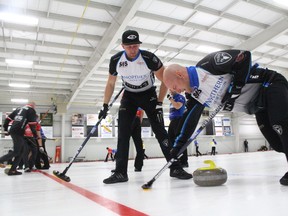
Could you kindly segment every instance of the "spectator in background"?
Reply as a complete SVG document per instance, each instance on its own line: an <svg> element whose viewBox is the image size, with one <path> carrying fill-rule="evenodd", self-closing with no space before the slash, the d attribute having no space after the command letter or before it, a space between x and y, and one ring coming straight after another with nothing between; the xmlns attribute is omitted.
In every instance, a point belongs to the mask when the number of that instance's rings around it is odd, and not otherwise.
<svg viewBox="0 0 288 216"><path fill-rule="evenodd" d="M196 150L196 157L200 156L198 155L202 156L202 155L199 150L199 144L197 140L195 138L194 143Z"/></svg>
<svg viewBox="0 0 288 216"><path fill-rule="evenodd" d="M248 152L248 142L246 138L244 141L244 152Z"/></svg>
<svg viewBox="0 0 288 216"><path fill-rule="evenodd" d="M105 159L104 162L108 162L108 159L110 155L111 160L114 161L113 153L113 149L108 147L106 147L107 151L108 151Z"/></svg>
<svg viewBox="0 0 288 216"><path fill-rule="evenodd" d="M211 148L212 146L211 151L211 155L215 155L216 153L216 149L217 141L216 143L215 139L212 139L211 143L210 141Z"/></svg>

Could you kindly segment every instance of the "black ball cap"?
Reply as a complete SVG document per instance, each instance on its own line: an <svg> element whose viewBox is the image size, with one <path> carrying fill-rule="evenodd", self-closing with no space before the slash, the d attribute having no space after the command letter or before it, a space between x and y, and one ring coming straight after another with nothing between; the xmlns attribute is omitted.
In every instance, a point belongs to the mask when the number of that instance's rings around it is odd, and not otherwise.
<svg viewBox="0 0 288 216"><path fill-rule="evenodd" d="M127 45L135 44L139 44L143 43L139 40L139 35L137 31L133 30L129 30L125 31L122 35L122 44Z"/></svg>

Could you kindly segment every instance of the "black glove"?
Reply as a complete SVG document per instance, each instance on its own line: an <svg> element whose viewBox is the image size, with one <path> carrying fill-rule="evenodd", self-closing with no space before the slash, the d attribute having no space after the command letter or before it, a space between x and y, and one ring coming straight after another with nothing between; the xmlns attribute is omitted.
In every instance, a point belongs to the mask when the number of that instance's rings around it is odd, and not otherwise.
<svg viewBox="0 0 288 216"><path fill-rule="evenodd" d="M163 111L162 104L164 103L160 102L157 102L156 109L157 121L160 123L164 123L163 116Z"/></svg>
<svg viewBox="0 0 288 216"><path fill-rule="evenodd" d="M191 93L185 92L185 96L187 100L189 100L193 99L193 96L192 98Z"/></svg>
<svg viewBox="0 0 288 216"><path fill-rule="evenodd" d="M173 98L170 94L167 94L167 99L169 100Z"/></svg>
<svg viewBox="0 0 288 216"><path fill-rule="evenodd" d="M177 147L173 147L170 151L170 155L172 159L173 158L177 159L178 154L181 148L176 146Z"/></svg>
<svg viewBox="0 0 288 216"><path fill-rule="evenodd" d="M223 103L231 99L233 99L239 96L240 96L241 92L242 89L244 85L239 83L234 83L232 82L229 87L221 102Z"/></svg>
<svg viewBox="0 0 288 216"><path fill-rule="evenodd" d="M98 118L99 120L102 116L104 120L105 119L107 115L108 111L108 104L104 103L103 102L103 106L99 113Z"/></svg>

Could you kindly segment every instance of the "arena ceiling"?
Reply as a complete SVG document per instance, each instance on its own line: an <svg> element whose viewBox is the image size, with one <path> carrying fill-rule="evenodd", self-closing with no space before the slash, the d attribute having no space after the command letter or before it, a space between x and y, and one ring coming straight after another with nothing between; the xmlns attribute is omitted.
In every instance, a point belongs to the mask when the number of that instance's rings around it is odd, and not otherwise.
<svg viewBox="0 0 288 216"><path fill-rule="evenodd" d="M68 109L86 107L98 107L102 106L104 90L108 74L108 67L110 56L121 50L121 34L128 29L134 29L138 31L142 42L141 49L146 49L156 54L165 64L178 63L182 65L193 65L199 60L210 52L223 49L243 49L253 51L253 61L258 63L262 66L277 70L288 77L288 8L271 0L125 0L4 0L0 0L0 13L11 13L36 17L39 22L35 25L21 24L1 19L0 64L0 99L2 105L13 105L12 98L23 98L34 101L39 105L61 104ZM11 65L7 63L7 59L31 60L34 64L28 65ZM9 87L10 83L20 83L29 84L31 88L23 88ZM115 94L121 87L121 78L118 78Z"/></svg>

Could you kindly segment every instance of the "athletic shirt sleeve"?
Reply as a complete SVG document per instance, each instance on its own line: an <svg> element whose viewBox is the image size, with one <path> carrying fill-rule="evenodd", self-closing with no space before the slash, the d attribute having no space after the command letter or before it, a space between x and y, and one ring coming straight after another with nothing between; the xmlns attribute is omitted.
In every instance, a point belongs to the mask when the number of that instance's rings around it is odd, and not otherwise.
<svg viewBox="0 0 288 216"><path fill-rule="evenodd" d="M226 73L234 74L234 82L240 83L244 85L246 83L250 73L251 61L251 55L250 51L234 50L222 50L224 51L220 51L209 54L197 63L196 67L200 67L208 71L214 75L219 75L228 74Z"/></svg>
<svg viewBox="0 0 288 216"><path fill-rule="evenodd" d="M117 64L119 60L124 52L125 51L120 51L122 52L119 52L111 57L110 60L109 69L109 73L114 76L117 76L118 74L117 70L116 67L117 69Z"/></svg>
<svg viewBox="0 0 288 216"><path fill-rule="evenodd" d="M159 58L154 54L148 51L140 50L142 56L148 68L152 71L156 71L160 69L163 65L163 64ZM117 76L118 74L117 69L117 65L119 60L124 52L125 51L121 51L114 55L110 58L109 71L110 74L114 76Z"/></svg>
<svg viewBox="0 0 288 216"><path fill-rule="evenodd" d="M20 110L18 109L15 110L6 118L4 122L3 127L5 131L8 131L8 127L10 122L14 120L14 117L18 114L16 113Z"/></svg>
<svg viewBox="0 0 288 216"><path fill-rule="evenodd" d="M152 71L156 71L160 69L163 65L163 64L159 58L154 54L148 51L140 50L142 56L144 60L147 65L148 68Z"/></svg>

